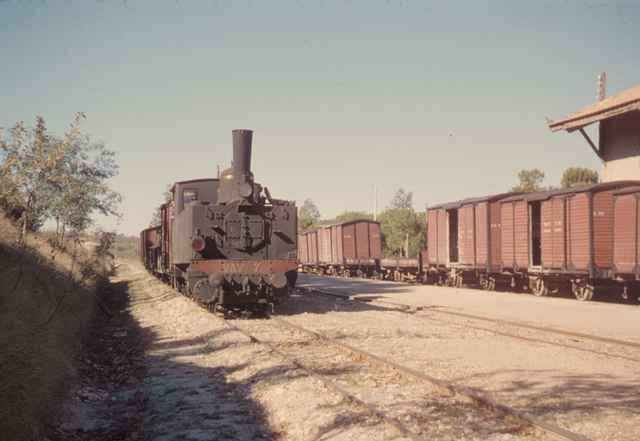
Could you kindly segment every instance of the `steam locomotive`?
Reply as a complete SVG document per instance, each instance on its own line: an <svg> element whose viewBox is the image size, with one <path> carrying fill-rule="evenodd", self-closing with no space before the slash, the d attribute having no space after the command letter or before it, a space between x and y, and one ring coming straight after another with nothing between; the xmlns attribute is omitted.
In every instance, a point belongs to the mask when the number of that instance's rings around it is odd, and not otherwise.
<svg viewBox="0 0 640 441"><path fill-rule="evenodd" d="M297 276L297 213L295 202L272 198L268 188L256 183L251 169L252 131L244 129L233 130L233 162L231 168L224 170L217 179L201 179L177 182L170 188L171 200L161 206L161 224L144 230L140 234L139 255L148 270L169 282L179 291L212 308L231 309L259 309L282 302L295 285Z"/></svg>

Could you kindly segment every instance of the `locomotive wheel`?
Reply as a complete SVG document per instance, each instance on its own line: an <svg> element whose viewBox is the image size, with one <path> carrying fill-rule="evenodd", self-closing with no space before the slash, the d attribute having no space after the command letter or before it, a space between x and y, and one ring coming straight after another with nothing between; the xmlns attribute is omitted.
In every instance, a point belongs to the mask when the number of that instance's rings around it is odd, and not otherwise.
<svg viewBox="0 0 640 441"><path fill-rule="evenodd" d="M532 287L532 293L536 296L541 297L546 296L549 294L549 290L545 283L543 278L537 278L534 283Z"/></svg>
<svg viewBox="0 0 640 441"><path fill-rule="evenodd" d="M593 299L594 293L594 285L579 285L573 284L572 289L574 296L580 301L589 301Z"/></svg>

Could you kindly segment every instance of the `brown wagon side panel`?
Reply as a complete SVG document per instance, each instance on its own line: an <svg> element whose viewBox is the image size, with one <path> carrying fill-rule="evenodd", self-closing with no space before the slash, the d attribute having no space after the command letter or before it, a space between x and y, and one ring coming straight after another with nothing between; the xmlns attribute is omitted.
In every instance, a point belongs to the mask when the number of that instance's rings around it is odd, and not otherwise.
<svg viewBox="0 0 640 441"><path fill-rule="evenodd" d="M466 265L475 265L474 233L475 228L474 215L474 209L473 205L467 205L458 209L458 238L459 260L460 263Z"/></svg>
<svg viewBox="0 0 640 441"><path fill-rule="evenodd" d="M297 253L299 263L303 264L307 264L308 262L308 255L306 241L306 235L304 234L299 234L298 237L298 255Z"/></svg>
<svg viewBox="0 0 640 441"><path fill-rule="evenodd" d="M514 222L514 203L512 202L501 204L500 210L501 228L501 262L503 267L510 268L515 265L515 257Z"/></svg>
<svg viewBox="0 0 640 441"><path fill-rule="evenodd" d="M523 200L524 201L516 201L514 205L514 237L515 243L514 247L515 255L515 262L519 269L523 269L529 267L529 221L528 202Z"/></svg>
<svg viewBox="0 0 640 441"><path fill-rule="evenodd" d="M344 234L342 225L338 225L334 227L336 231L336 242L335 242L337 258L337 263L342 264L344 263L344 245L343 234Z"/></svg>
<svg viewBox="0 0 640 441"><path fill-rule="evenodd" d="M322 263L327 264L331 263L332 259L332 251L331 228L320 228L318 231L318 240L319 262Z"/></svg>
<svg viewBox="0 0 640 441"><path fill-rule="evenodd" d="M382 249L381 238L380 225L375 222L369 223L369 228L370 248L371 258L376 259L380 259L382 256Z"/></svg>
<svg viewBox="0 0 640 441"><path fill-rule="evenodd" d="M502 229L501 208L501 204L498 202L490 203L489 210L490 215L488 221L490 225L490 259L489 257L491 271L499 271L502 260Z"/></svg>
<svg viewBox="0 0 640 441"><path fill-rule="evenodd" d="M564 198L553 198L552 201L553 210L552 225L552 239L553 237L552 254L553 259L552 262L554 268L562 269L566 268L566 203Z"/></svg>
<svg viewBox="0 0 640 441"><path fill-rule="evenodd" d="M553 231L554 217L553 200L546 200L541 203L541 260L543 268L553 268L553 263L554 238Z"/></svg>
<svg viewBox="0 0 640 441"><path fill-rule="evenodd" d="M437 212L437 222L438 226L437 231L437 257L436 262L439 266L448 263L448 252L447 247L448 243L447 234L448 236L447 220L446 211L443 209L439 209Z"/></svg>
<svg viewBox="0 0 640 441"><path fill-rule="evenodd" d="M569 228L568 252L569 250L569 269L580 271L588 271L589 269L591 240L590 242L590 233L589 196L586 192L570 196L567 200L568 207L567 211Z"/></svg>
<svg viewBox="0 0 640 441"><path fill-rule="evenodd" d="M490 241L489 228L489 204L486 202L482 202L476 205L475 210L475 261L478 266L486 266L488 262L489 246Z"/></svg>
<svg viewBox="0 0 640 441"><path fill-rule="evenodd" d="M351 260L352 261L356 259L356 233L354 224L350 224L348 225L343 225L342 228L343 255L344 260L347 261Z"/></svg>
<svg viewBox="0 0 640 441"><path fill-rule="evenodd" d="M309 264L316 264L319 262L318 243L318 236L317 231L313 231L308 233L309 258Z"/></svg>
<svg viewBox="0 0 640 441"><path fill-rule="evenodd" d="M627 194L615 197L614 202L614 267L617 273L630 274L635 274L637 270L638 259L640 250L638 246L638 200L636 194Z"/></svg>
<svg viewBox="0 0 640 441"><path fill-rule="evenodd" d="M355 222L356 242L356 255L357 259L366 259L370 258L370 246L369 229L368 222Z"/></svg>
<svg viewBox="0 0 640 441"><path fill-rule="evenodd" d="M337 264L341 263L339 255L339 251L337 243L338 242L337 227L336 225L329 227L330 231L331 239L331 260L333 264Z"/></svg>
<svg viewBox="0 0 640 441"><path fill-rule="evenodd" d="M611 269L613 265L613 191L604 191L593 194L593 238L594 262L595 266L601 269Z"/></svg>
<svg viewBox="0 0 640 441"><path fill-rule="evenodd" d="M438 210L428 210L427 215L427 250L428 262L434 264L438 264L438 227L439 229L438 220Z"/></svg>

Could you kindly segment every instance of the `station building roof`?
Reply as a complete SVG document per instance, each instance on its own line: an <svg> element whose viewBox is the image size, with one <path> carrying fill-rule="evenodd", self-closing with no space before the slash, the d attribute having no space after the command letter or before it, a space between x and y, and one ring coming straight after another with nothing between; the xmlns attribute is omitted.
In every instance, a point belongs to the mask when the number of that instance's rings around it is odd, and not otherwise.
<svg viewBox="0 0 640 441"><path fill-rule="evenodd" d="M580 129L588 125L629 112L640 110L640 85L629 89L586 107L560 120L548 122L548 126L552 132L563 130L570 132Z"/></svg>

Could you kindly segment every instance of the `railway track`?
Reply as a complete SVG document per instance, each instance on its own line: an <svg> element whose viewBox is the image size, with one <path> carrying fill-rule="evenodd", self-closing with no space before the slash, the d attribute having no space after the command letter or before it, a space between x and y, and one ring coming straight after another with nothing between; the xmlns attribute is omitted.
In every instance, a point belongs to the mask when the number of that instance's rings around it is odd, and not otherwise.
<svg viewBox="0 0 640 441"><path fill-rule="evenodd" d="M433 432L431 425L434 419L448 418L451 426L464 427L467 423L470 412L486 423L487 419L493 421L491 429L505 434L505 429L518 432L520 436L538 438L534 433L526 433L527 427L533 427L558 440L585 441L591 439L581 434L572 432L495 401L479 390L445 381L350 345L319 332L307 329L279 317L272 317L268 320L225 320L226 325L243 335L253 342L263 345L293 365L320 381L329 389L348 401L366 410L369 414L390 425L401 435L413 440L423 440L439 434ZM352 386L371 376L376 379L377 385L373 388L380 397L380 388L397 392L397 384L408 386L414 397L425 395L437 403L443 415L430 413L431 420L422 421L418 402L402 397L402 401L410 401L411 405L400 410L378 398L371 401L357 396L366 394L366 389ZM279 342L270 341L261 335L281 335ZM274 322L281 331L266 330ZM341 358L341 367L327 362ZM416 412L408 418L402 411ZM336 355L335 348L343 355ZM398 380L398 374L405 380ZM457 417L451 418L452 412ZM308 338L301 339L302 334ZM485 439L486 434L479 437ZM349 356L344 360L344 354ZM519 424L514 426L514 420Z"/></svg>
<svg viewBox="0 0 640 441"><path fill-rule="evenodd" d="M473 314L447 310L436 306L417 306L375 299L358 298L343 292L321 290L317 289L296 288L300 291L332 297L355 303L379 304L403 312L411 314L419 318L429 319L429 317L416 314L421 311L426 311L430 313L453 316L490 323L501 326L507 326L545 333L566 338L588 340L595 342L636 350L640 349L640 343L588 334L541 326ZM511 333L484 327L467 325L475 329L483 330L508 337L553 345L625 359L636 362L640 362L639 358L605 352L591 350L572 344L563 344L546 340L526 337Z"/></svg>

